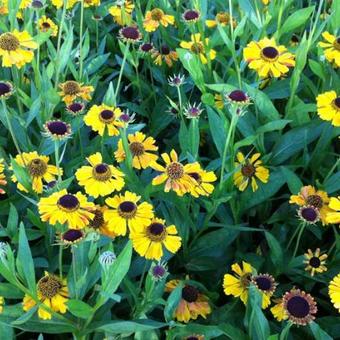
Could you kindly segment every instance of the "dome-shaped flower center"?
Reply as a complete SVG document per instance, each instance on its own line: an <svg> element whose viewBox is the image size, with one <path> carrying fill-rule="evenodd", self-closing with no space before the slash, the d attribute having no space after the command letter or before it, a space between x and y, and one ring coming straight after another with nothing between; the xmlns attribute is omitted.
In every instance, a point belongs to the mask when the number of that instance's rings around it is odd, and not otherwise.
<svg viewBox="0 0 340 340"><path fill-rule="evenodd" d="M309 261L309 265L314 268L319 268L321 264L321 262L319 258L315 256L311 257Z"/></svg>
<svg viewBox="0 0 340 340"><path fill-rule="evenodd" d="M67 110L71 112L76 114L77 113L81 112L84 108L84 105L80 103L73 103L69 105L68 104Z"/></svg>
<svg viewBox="0 0 340 340"><path fill-rule="evenodd" d="M248 100L248 97L246 93L240 90L234 90L228 96L231 101L240 102L244 102Z"/></svg>
<svg viewBox="0 0 340 340"><path fill-rule="evenodd" d="M51 27L50 23L46 22L43 22L42 25L43 28L47 30L51 28Z"/></svg>
<svg viewBox="0 0 340 340"><path fill-rule="evenodd" d="M255 175L256 170L254 166L255 165L253 165L249 163L246 164L241 167L241 172L243 176L250 178Z"/></svg>
<svg viewBox="0 0 340 340"><path fill-rule="evenodd" d="M114 112L111 110L106 109L102 111L101 111L99 115L100 120L105 123L111 123L115 118Z"/></svg>
<svg viewBox="0 0 340 340"><path fill-rule="evenodd" d="M336 50L340 51L340 36L338 37L334 40L334 41L333 45Z"/></svg>
<svg viewBox="0 0 340 340"><path fill-rule="evenodd" d="M104 163L103 163L96 165L93 169L93 176L96 180L101 181L106 181L111 178L112 174L110 169L108 165Z"/></svg>
<svg viewBox="0 0 340 340"><path fill-rule="evenodd" d="M197 288L193 286L189 285L186 285L182 290L182 298L186 301L190 303L193 302L197 301L199 294L199 292Z"/></svg>
<svg viewBox="0 0 340 340"><path fill-rule="evenodd" d="M200 42L194 42L191 47L190 50L194 53L198 54L203 52L204 51L204 47L202 43Z"/></svg>
<svg viewBox="0 0 340 340"><path fill-rule="evenodd" d="M302 218L306 221L310 223L313 223L317 221L319 216L318 212L315 207L309 206L311 207L302 207L300 210L300 214Z"/></svg>
<svg viewBox="0 0 340 340"><path fill-rule="evenodd" d="M199 173L193 172L195 173L189 173L188 175L192 178L199 184L202 182L202 179Z"/></svg>
<svg viewBox="0 0 340 340"><path fill-rule="evenodd" d="M130 27L125 27L121 29L121 34L123 38L130 40L139 40L140 36L140 34L137 28L132 26L128 26Z"/></svg>
<svg viewBox="0 0 340 340"><path fill-rule="evenodd" d="M31 6L34 8L39 9L43 7L43 3L41 1L37 0L36 0L32 2Z"/></svg>
<svg viewBox="0 0 340 340"><path fill-rule="evenodd" d="M188 10L184 12L183 18L187 21L193 21L198 20L198 19L200 15L200 13L198 11L194 10Z"/></svg>
<svg viewBox="0 0 340 340"><path fill-rule="evenodd" d="M78 82L74 81L66 81L63 85L63 91L65 94L66 95L76 95L80 93L81 89L80 85Z"/></svg>
<svg viewBox="0 0 340 340"><path fill-rule="evenodd" d="M147 229L147 234L149 238L150 239L155 242L160 242L164 240L166 236L166 230L165 226L161 223L159 223L155 222L155 223L150 224L148 228Z"/></svg>
<svg viewBox="0 0 340 340"><path fill-rule="evenodd" d="M199 340L199 338L195 336L190 336L185 339L187 340Z"/></svg>
<svg viewBox="0 0 340 340"><path fill-rule="evenodd" d="M151 16L152 20L159 21L161 20L164 14L164 13L161 9L157 8L156 8L151 11Z"/></svg>
<svg viewBox="0 0 340 340"><path fill-rule="evenodd" d="M161 49L161 54L164 55L169 55L170 53L170 48L166 45L162 45L160 51Z"/></svg>
<svg viewBox="0 0 340 340"><path fill-rule="evenodd" d="M68 131L68 126L65 122L59 121L51 121L46 124L47 128L51 134L59 136L64 136Z"/></svg>
<svg viewBox="0 0 340 340"><path fill-rule="evenodd" d="M162 278L165 275L166 271L166 270L163 266L159 265L155 265L152 270L153 277L154 276L158 278Z"/></svg>
<svg viewBox="0 0 340 340"><path fill-rule="evenodd" d="M322 198L318 195L311 195L306 198L306 202L307 204L319 209L322 208L323 204L323 202Z"/></svg>
<svg viewBox="0 0 340 340"><path fill-rule="evenodd" d="M12 87L8 83L4 82L0 82L0 96L4 96L8 94L12 91Z"/></svg>
<svg viewBox="0 0 340 340"><path fill-rule="evenodd" d="M340 111L340 97L338 97L333 100L333 105L335 109Z"/></svg>
<svg viewBox="0 0 340 340"><path fill-rule="evenodd" d="M62 284L61 282L57 277L48 275L39 280L37 286L38 291L39 291L44 298L52 298L56 295L57 295L61 288L62 288Z"/></svg>
<svg viewBox="0 0 340 340"><path fill-rule="evenodd" d="M94 216L92 220L91 220L89 224L91 228L97 229L101 228L105 223L104 216L103 217L103 212L100 210L98 209L94 211Z"/></svg>
<svg viewBox="0 0 340 340"><path fill-rule="evenodd" d="M143 144L139 142L131 142L133 143L129 144L129 148L133 156L137 156L137 157L142 155L143 154L144 154L145 149Z"/></svg>
<svg viewBox="0 0 340 340"><path fill-rule="evenodd" d="M298 318L302 318L306 317L309 313L310 312L310 308L309 304L307 300L301 296L293 296L288 300L287 305L287 311L294 317Z"/></svg>
<svg viewBox="0 0 340 340"><path fill-rule="evenodd" d="M291 38L291 41L294 43L298 43L299 41L299 39L297 35L293 34Z"/></svg>
<svg viewBox="0 0 340 340"><path fill-rule="evenodd" d="M179 179L184 176L184 169L182 164L178 162L171 162L166 168L167 175L168 175L170 179L174 180Z"/></svg>
<svg viewBox="0 0 340 340"><path fill-rule="evenodd" d="M271 280L267 277L261 276L259 276L254 279L257 285L257 286L260 290L267 291L271 290L272 286L272 284Z"/></svg>
<svg viewBox="0 0 340 340"><path fill-rule="evenodd" d="M148 51L152 50L153 47L151 43L145 43L141 45L140 49L144 52L150 52Z"/></svg>
<svg viewBox="0 0 340 340"><path fill-rule="evenodd" d="M275 47L269 46L262 49L261 53L264 58L264 59L272 61L276 60L278 58L279 54L278 50Z"/></svg>
<svg viewBox="0 0 340 340"><path fill-rule="evenodd" d="M39 177L43 176L46 172L47 170L47 166L46 162L39 158L37 158L30 161L27 166L29 174L33 177Z"/></svg>
<svg viewBox="0 0 340 340"><path fill-rule="evenodd" d="M71 194L64 194L66 195L61 196L58 201L58 207L67 212L72 212L78 209L80 205L79 201L77 197Z"/></svg>
<svg viewBox="0 0 340 340"><path fill-rule="evenodd" d="M221 12L216 15L216 21L222 24L228 24L229 22L229 16L228 14L224 12Z"/></svg>
<svg viewBox="0 0 340 340"><path fill-rule="evenodd" d="M75 229L70 229L63 233L61 239L67 243L74 243L78 242L83 239L84 235L84 234L81 230Z"/></svg>
<svg viewBox="0 0 340 340"><path fill-rule="evenodd" d="M134 217L137 211L137 207L135 203L130 201L125 201L121 203L120 204L118 208L118 212L120 216L127 219L132 218Z"/></svg>
<svg viewBox="0 0 340 340"><path fill-rule="evenodd" d="M5 33L1 35L0 36L0 49L7 51L16 51L20 46L20 42L16 36L15 36L11 33Z"/></svg>

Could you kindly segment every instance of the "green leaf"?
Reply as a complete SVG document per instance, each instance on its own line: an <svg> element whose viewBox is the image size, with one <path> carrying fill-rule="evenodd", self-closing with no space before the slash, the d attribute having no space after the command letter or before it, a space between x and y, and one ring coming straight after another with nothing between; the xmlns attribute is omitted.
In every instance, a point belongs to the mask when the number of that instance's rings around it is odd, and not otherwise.
<svg viewBox="0 0 340 340"><path fill-rule="evenodd" d="M299 177L292 171L289 168L281 166L280 168L285 178L290 191L293 194L297 194L300 190L302 188L303 184Z"/></svg>
<svg viewBox="0 0 340 340"><path fill-rule="evenodd" d="M270 233L266 231L265 236L271 252L270 253L270 258L275 266L275 268L277 271L281 269L283 264L283 252L280 244L276 238Z"/></svg>
<svg viewBox="0 0 340 340"><path fill-rule="evenodd" d="M309 325L309 327L313 334L316 340L332 340L333 338L326 333L316 322L311 322Z"/></svg>
<svg viewBox="0 0 340 340"><path fill-rule="evenodd" d="M312 6L305 8L294 11L294 13L288 17L286 21L284 22L282 26L281 31L282 34L289 33L294 31L299 27L305 24L308 19L311 15L314 10L315 6Z"/></svg>
<svg viewBox="0 0 340 340"><path fill-rule="evenodd" d="M86 319L90 317L93 313L94 312L93 308L86 303L82 301L71 299L69 301L68 299L67 305L70 312L77 317L84 319Z"/></svg>
<svg viewBox="0 0 340 340"><path fill-rule="evenodd" d="M94 73L100 69L100 67L104 65L108 59L110 55L110 53L106 53L108 54L101 55L91 60L87 66L86 67L86 72L89 76L90 75Z"/></svg>
<svg viewBox="0 0 340 340"><path fill-rule="evenodd" d="M276 120L272 121L259 127L256 131L258 133L262 133L269 132L277 130L282 130L287 124L291 122L291 120Z"/></svg>
<svg viewBox="0 0 340 340"><path fill-rule="evenodd" d="M168 322L173 319L174 315L175 312L179 304L182 294L183 283L181 281L176 288L172 291L167 300L167 303L164 309L164 316L166 321Z"/></svg>
<svg viewBox="0 0 340 340"><path fill-rule="evenodd" d="M17 209L15 207L11 202L10 204L10 209L7 222L7 228L8 234L12 240L16 235L18 226L18 219L19 221Z"/></svg>
<svg viewBox="0 0 340 340"><path fill-rule="evenodd" d="M332 175L328 178L324 184L325 191L329 194L332 194L340 190L340 171Z"/></svg>
<svg viewBox="0 0 340 340"><path fill-rule="evenodd" d="M20 184L22 184L26 190L31 191L31 179L25 167L21 167L15 160L16 159L11 158L11 166L12 164L14 174Z"/></svg>
<svg viewBox="0 0 340 340"><path fill-rule="evenodd" d="M162 328L167 326L167 324L148 319L144 320L120 321L113 321L106 323L94 323L91 328L94 330L102 331L106 332L110 334L115 334L134 333L140 331L145 331Z"/></svg>
<svg viewBox="0 0 340 340"><path fill-rule="evenodd" d="M224 123L222 119L213 109L208 106L207 105L207 110L209 123L209 127L211 132L212 137L218 152L221 157L223 153L223 150L226 139L226 135L227 135L222 127L224 126Z"/></svg>

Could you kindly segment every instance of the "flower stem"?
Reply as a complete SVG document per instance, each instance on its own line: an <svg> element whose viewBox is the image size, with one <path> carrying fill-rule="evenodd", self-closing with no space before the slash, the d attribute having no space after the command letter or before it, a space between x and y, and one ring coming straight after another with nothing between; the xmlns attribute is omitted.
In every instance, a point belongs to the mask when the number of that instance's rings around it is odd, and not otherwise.
<svg viewBox="0 0 340 340"><path fill-rule="evenodd" d="M117 84L116 86L114 102L115 100L115 107L117 104L117 97L120 86L121 81L125 65L129 48L130 44L131 43L127 43L125 49L123 59L121 66L119 75Z"/></svg>
<svg viewBox="0 0 340 340"><path fill-rule="evenodd" d="M83 50L82 46L83 42L83 30L84 12L84 0L81 0L81 4L80 23L80 33L79 52L79 81L83 80L82 79L83 73Z"/></svg>
<svg viewBox="0 0 340 340"><path fill-rule="evenodd" d="M58 184L57 184L58 186L61 180L61 173L60 166L59 149L59 141L57 140L54 141L55 161L58 173Z"/></svg>
<svg viewBox="0 0 340 340"><path fill-rule="evenodd" d="M63 267L63 247L61 244L59 247L59 270L60 278L62 281L63 277L62 269Z"/></svg>
<svg viewBox="0 0 340 340"><path fill-rule="evenodd" d="M298 234L296 243L293 255L293 258L295 258L298 248L300 243L301 237L306 226L306 224L304 221L300 227L299 234Z"/></svg>

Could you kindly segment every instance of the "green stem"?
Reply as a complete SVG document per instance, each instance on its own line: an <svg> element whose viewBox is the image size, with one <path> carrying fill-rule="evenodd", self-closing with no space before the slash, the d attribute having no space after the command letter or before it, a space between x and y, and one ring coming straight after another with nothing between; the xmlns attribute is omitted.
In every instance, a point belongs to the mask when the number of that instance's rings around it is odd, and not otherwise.
<svg viewBox="0 0 340 340"><path fill-rule="evenodd" d="M57 140L54 140L54 145L55 157L55 161L58 172L58 186L61 181L61 171L60 166L59 149L59 140L55 139Z"/></svg>
<svg viewBox="0 0 340 340"><path fill-rule="evenodd" d="M290 247L298 232L301 226L300 224L298 227L299 228L296 228L292 236L289 241L287 246L286 249L290 249L288 248Z"/></svg>
<svg viewBox="0 0 340 340"><path fill-rule="evenodd" d="M63 277L63 271L62 273L63 265L63 247L61 244L59 247L59 266L60 278L62 281Z"/></svg>
<svg viewBox="0 0 340 340"><path fill-rule="evenodd" d="M78 295L77 282L76 263L75 250L73 246L72 246L71 250L72 254L72 268L73 278L75 290L75 295L76 299L78 299Z"/></svg>
<svg viewBox="0 0 340 340"><path fill-rule="evenodd" d="M299 233L297 237L297 239L293 255L293 258L295 258L298 248L300 243L301 237L306 226L306 222L303 222L300 228Z"/></svg>
<svg viewBox="0 0 340 340"><path fill-rule="evenodd" d="M340 161L340 156L335 163L329 171L325 178L323 182L325 184L329 178L333 173L334 171L337 167Z"/></svg>
<svg viewBox="0 0 340 340"><path fill-rule="evenodd" d="M121 81L125 65L129 48L130 44L131 43L127 43L125 49L123 59L121 66L120 71L116 88L115 93L115 97L114 99L115 103L115 107L117 104L117 97L120 86Z"/></svg>
<svg viewBox="0 0 340 340"><path fill-rule="evenodd" d="M82 47L83 41L83 30L84 12L84 0L81 0L81 5L80 24L80 36L79 49L80 47L79 54L79 81L83 80L82 79L83 71L83 51Z"/></svg>

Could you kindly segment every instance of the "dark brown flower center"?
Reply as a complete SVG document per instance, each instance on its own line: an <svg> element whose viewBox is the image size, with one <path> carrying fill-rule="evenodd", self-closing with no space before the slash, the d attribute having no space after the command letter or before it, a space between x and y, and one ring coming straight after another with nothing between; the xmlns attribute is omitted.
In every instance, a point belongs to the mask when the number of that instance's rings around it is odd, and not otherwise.
<svg viewBox="0 0 340 340"><path fill-rule="evenodd" d="M67 108L69 112L70 111L73 113L78 113L84 109L84 105L80 103L74 103L70 104Z"/></svg>
<svg viewBox="0 0 340 340"><path fill-rule="evenodd" d="M334 41L333 45L336 50L340 51L340 37L337 37Z"/></svg>
<svg viewBox="0 0 340 340"><path fill-rule="evenodd" d="M302 318L306 317L309 313L310 312L310 308L309 304L307 300L301 296L293 296L288 300L287 305L287 309L290 314L294 317L298 318Z"/></svg>
<svg viewBox="0 0 340 340"><path fill-rule="evenodd" d="M59 136L64 136L68 131L68 126L65 122L59 121L52 121L47 123L47 128L51 134Z"/></svg>
<svg viewBox="0 0 340 340"><path fill-rule="evenodd" d="M61 196L58 201L58 207L67 212L72 212L78 209L80 205L79 201L77 197L71 194L64 194L66 195Z"/></svg>
<svg viewBox="0 0 340 340"><path fill-rule="evenodd" d="M186 301L190 303L197 301L199 294L199 292L197 288L193 286L189 285L186 285L182 290L182 298Z"/></svg>
<svg viewBox="0 0 340 340"><path fill-rule="evenodd" d="M323 202L322 198L318 195L311 195L307 197L306 202L307 204L319 209L323 207Z"/></svg>
<svg viewBox="0 0 340 340"><path fill-rule="evenodd" d="M42 25L43 28L47 30L47 29L51 28L51 27L50 23L46 22L43 22Z"/></svg>
<svg viewBox="0 0 340 340"><path fill-rule="evenodd" d="M91 228L97 229L101 228L105 223L104 216L102 211L97 209L97 210L94 211L94 216L92 220L91 220L89 224Z"/></svg>
<svg viewBox="0 0 340 340"><path fill-rule="evenodd" d="M38 290L44 298L48 298L48 299L52 298L56 295L57 295L60 290L62 287L62 285L60 281L57 277L48 275L39 280L37 286Z"/></svg>
<svg viewBox="0 0 340 340"><path fill-rule="evenodd" d="M141 45L140 49L144 52L149 52L151 49L152 51L153 45L150 43L145 43Z"/></svg>
<svg viewBox="0 0 340 340"><path fill-rule="evenodd" d="M309 263L311 267L315 268L319 268L321 264L321 262L319 258L315 256L314 256L310 258Z"/></svg>
<svg viewBox="0 0 340 340"><path fill-rule="evenodd" d="M229 15L227 13L221 12L216 15L216 19L219 23L224 24L230 23L229 22Z"/></svg>
<svg viewBox="0 0 340 340"><path fill-rule="evenodd" d="M15 36L11 33L5 33L1 35L0 36L0 49L7 51L15 51L20 47L20 43L17 37Z"/></svg>
<svg viewBox="0 0 340 340"><path fill-rule="evenodd" d="M303 219L308 222L312 223L317 221L318 219L318 214L317 209L311 206L309 207L302 207L300 211L300 214Z"/></svg>
<svg viewBox="0 0 340 340"><path fill-rule="evenodd" d="M136 215L137 209L137 207L135 203L130 201L125 201L121 203L120 204L118 208L118 212L120 216L127 219L132 218Z"/></svg>
<svg viewBox="0 0 340 340"><path fill-rule="evenodd" d="M161 49L161 54L164 55L169 55L170 53L170 48L166 45L162 45L160 51Z"/></svg>
<svg viewBox="0 0 340 340"><path fill-rule="evenodd" d="M264 59L274 60L278 57L279 53L277 49L275 47L269 46L262 49L262 56L266 58Z"/></svg>
<svg viewBox="0 0 340 340"><path fill-rule="evenodd" d="M12 91L12 88L8 83L4 82L0 82L0 96L4 96L8 94Z"/></svg>
<svg viewBox="0 0 340 340"><path fill-rule="evenodd" d="M194 21L198 19L200 15L200 13L198 11L194 10L189 10L185 11L185 12L183 16L186 21Z"/></svg>
<svg viewBox="0 0 340 340"><path fill-rule="evenodd" d="M297 35L293 34L291 38L291 41L294 43L298 43L299 41L299 39Z"/></svg>
<svg viewBox="0 0 340 340"><path fill-rule="evenodd" d="M231 92L228 97L229 97L230 100L237 102L244 102L248 100L248 97L246 93L240 90L235 90Z"/></svg>
<svg viewBox="0 0 340 340"><path fill-rule="evenodd" d="M29 174L33 177L39 177L43 176L46 172L47 170L47 166L46 162L39 158L38 158L31 160L27 166Z"/></svg>
<svg viewBox="0 0 340 340"><path fill-rule="evenodd" d="M102 111L101 110L99 117L102 122L107 123L111 123L115 118L114 112L111 110L106 109Z"/></svg>
<svg viewBox="0 0 340 340"><path fill-rule="evenodd" d="M75 95L79 94L81 90L80 85L78 82L74 81L66 81L63 85L63 90L66 95Z"/></svg>
<svg viewBox="0 0 340 340"><path fill-rule="evenodd" d="M136 157L143 155L145 151L144 146L142 143L138 142L131 142L133 143L129 144L129 148L133 156L138 156Z"/></svg>
<svg viewBox="0 0 340 340"><path fill-rule="evenodd" d="M84 237L84 233L80 230L76 229L70 229L68 230L62 234L62 240L67 242L74 243L75 243L79 241Z"/></svg>
<svg viewBox="0 0 340 340"><path fill-rule="evenodd" d="M178 162L173 162L167 166L166 169L167 175L168 175L170 179L174 180L179 179L184 176L184 169L182 164Z"/></svg>
<svg viewBox="0 0 340 340"><path fill-rule="evenodd" d="M202 43L200 42L194 42L191 47L190 50L194 53L198 54L203 52L204 51L204 47Z"/></svg>
<svg viewBox="0 0 340 340"><path fill-rule="evenodd" d="M155 222L155 223L150 224L148 228L147 229L147 234L149 238L150 239L155 242L160 242L164 240L166 236L166 229L164 225L160 223Z"/></svg>
<svg viewBox="0 0 340 340"><path fill-rule="evenodd" d="M333 105L336 110L340 110L340 97L338 97L333 100Z"/></svg>
<svg viewBox="0 0 340 340"><path fill-rule="evenodd" d="M257 285L257 286L260 290L267 291L271 290L272 286L272 284L271 280L267 277L259 276L254 279Z"/></svg>
<svg viewBox="0 0 340 340"><path fill-rule="evenodd" d="M96 180L101 181L106 181L111 178L112 174L110 169L108 165L104 163L103 163L96 165L93 169L93 176Z"/></svg>
<svg viewBox="0 0 340 340"><path fill-rule="evenodd" d="M187 340L199 340L199 338L195 336L190 336L185 339Z"/></svg>
<svg viewBox="0 0 340 340"><path fill-rule="evenodd" d="M139 30L135 27L131 26L127 27L125 27L121 29L121 34L123 38L131 40L139 40L140 36Z"/></svg>
<svg viewBox="0 0 340 340"><path fill-rule="evenodd" d="M241 169L241 171L242 175L249 178L253 177L256 171L255 167L253 167L255 166L249 163L248 163L244 165L243 165Z"/></svg>
<svg viewBox="0 0 340 340"><path fill-rule="evenodd" d="M162 19L164 12L160 9L156 8L152 10L151 13L152 20L159 21Z"/></svg>

